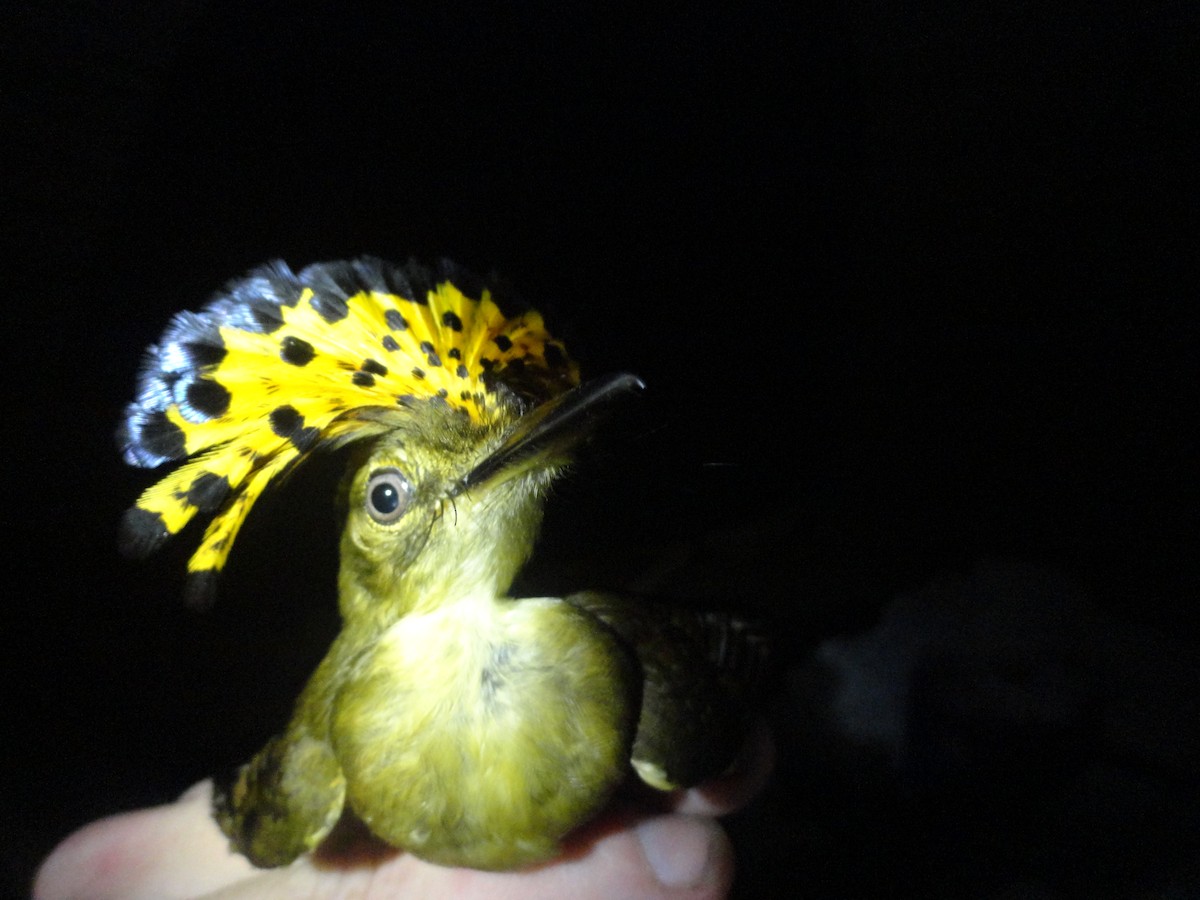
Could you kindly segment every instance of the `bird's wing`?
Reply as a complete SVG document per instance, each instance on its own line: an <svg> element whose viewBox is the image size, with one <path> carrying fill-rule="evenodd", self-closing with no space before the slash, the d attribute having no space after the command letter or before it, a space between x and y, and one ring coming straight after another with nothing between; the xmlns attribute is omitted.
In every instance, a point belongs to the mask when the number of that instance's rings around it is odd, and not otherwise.
<svg viewBox="0 0 1200 900"><path fill-rule="evenodd" d="M294 722L286 733L274 738L247 764L225 779L217 778L214 790L214 815L235 848L257 866L272 867L284 865L315 848L337 822L342 812L345 793L345 779L328 743L312 735Z"/></svg>
<svg viewBox="0 0 1200 900"><path fill-rule="evenodd" d="M767 642L761 628L732 615L708 614L658 606L645 601L589 590L566 597L567 602L587 612L618 634L635 652L644 674L642 705L631 761L641 780L658 789L669 790L692 786L724 773L736 759L752 720L750 697L765 666Z"/></svg>

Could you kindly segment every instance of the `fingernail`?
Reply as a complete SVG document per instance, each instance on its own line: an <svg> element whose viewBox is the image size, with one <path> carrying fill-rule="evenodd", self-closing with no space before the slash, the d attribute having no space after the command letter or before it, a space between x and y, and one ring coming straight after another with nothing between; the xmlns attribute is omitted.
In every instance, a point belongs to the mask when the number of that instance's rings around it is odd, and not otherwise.
<svg viewBox="0 0 1200 900"><path fill-rule="evenodd" d="M650 819L636 827L636 833L650 867L661 884L672 888L696 886L703 880L708 870L712 847L712 838L708 827L699 820L677 815Z"/></svg>
<svg viewBox="0 0 1200 900"><path fill-rule="evenodd" d="M211 780L205 780L193 785L177 798L177 803L188 803L197 801L202 798L206 800L211 796Z"/></svg>

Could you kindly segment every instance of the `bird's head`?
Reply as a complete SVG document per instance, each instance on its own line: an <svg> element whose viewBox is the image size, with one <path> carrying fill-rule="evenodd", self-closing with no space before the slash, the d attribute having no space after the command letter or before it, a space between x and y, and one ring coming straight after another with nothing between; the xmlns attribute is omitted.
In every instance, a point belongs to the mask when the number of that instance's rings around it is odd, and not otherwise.
<svg viewBox="0 0 1200 900"><path fill-rule="evenodd" d="M533 548L546 489L609 399L642 385L632 375L617 375L580 385L576 367L533 310L509 317L466 273L445 266L438 274L412 264L400 269L372 259L317 265L295 273L279 262L232 283L200 312L178 314L143 365L137 398L127 411L118 439L129 464L148 467L187 459L144 493L123 521L123 546L132 555L148 554L200 513L213 516L189 567L189 597L200 602L210 595L242 522L264 489L315 450L352 444L353 454L345 491L348 515L342 542L341 599L346 620L376 621L472 595L504 593Z"/></svg>
<svg viewBox="0 0 1200 900"><path fill-rule="evenodd" d="M503 404L504 413L481 425L441 404L426 402L420 410L388 411L389 429L380 437L355 449L345 484L347 517L342 539L340 586L344 618L389 621L401 614L474 595L493 597L504 593L532 551L540 522L546 489L569 462L576 443L585 436L610 399L642 386L636 377L622 374L590 382L526 410L514 400Z"/></svg>

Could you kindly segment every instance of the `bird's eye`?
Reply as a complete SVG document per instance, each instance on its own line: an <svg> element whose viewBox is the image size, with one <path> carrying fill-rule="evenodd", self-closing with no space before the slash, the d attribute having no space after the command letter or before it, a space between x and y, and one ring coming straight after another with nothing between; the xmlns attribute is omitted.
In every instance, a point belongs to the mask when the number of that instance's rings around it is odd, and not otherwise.
<svg viewBox="0 0 1200 900"><path fill-rule="evenodd" d="M365 497L367 510L372 519L381 524L390 524L398 520L406 511L409 505L412 491L409 481L402 473L393 468L376 470L368 479Z"/></svg>

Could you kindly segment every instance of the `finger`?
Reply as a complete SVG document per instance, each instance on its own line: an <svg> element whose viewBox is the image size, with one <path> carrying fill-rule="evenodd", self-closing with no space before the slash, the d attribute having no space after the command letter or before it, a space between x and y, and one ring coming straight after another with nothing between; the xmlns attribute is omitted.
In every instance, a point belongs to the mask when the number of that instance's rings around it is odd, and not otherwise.
<svg viewBox="0 0 1200 900"><path fill-rule="evenodd" d="M200 783L183 795L176 803L107 818L90 824L66 838L43 863L34 881L35 900L58 900L62 898L131 898L191 898L255 875L256 871L244 858L232 852L210 816L211 782Z"/></svg>
<svg viewBox="0 0 1200 900"><path fill-rule="evenodd" d="M753 797L759 793L769 780L775 762L775 747L769 728L761 720L751 731L745 747L737 760L726 774L705 784L681 793L673 808L677 812L695 815L722 816L747 805Z"/></svg>
<svg viewBox="0 0 1200 900"><path fill-rule="evenodd" d="M557 900L564 896L585 900L624 897L670 900L677 898L718 898L726 895L733 878L733 855L725 833L713 820L702 817L671 815L644 820L631 828L611 831L560 860L529 870L503 873L435 867L403 854L383 864L372 876L370 896L386 897L419 897L494 898L498 900Z"/></svg>

